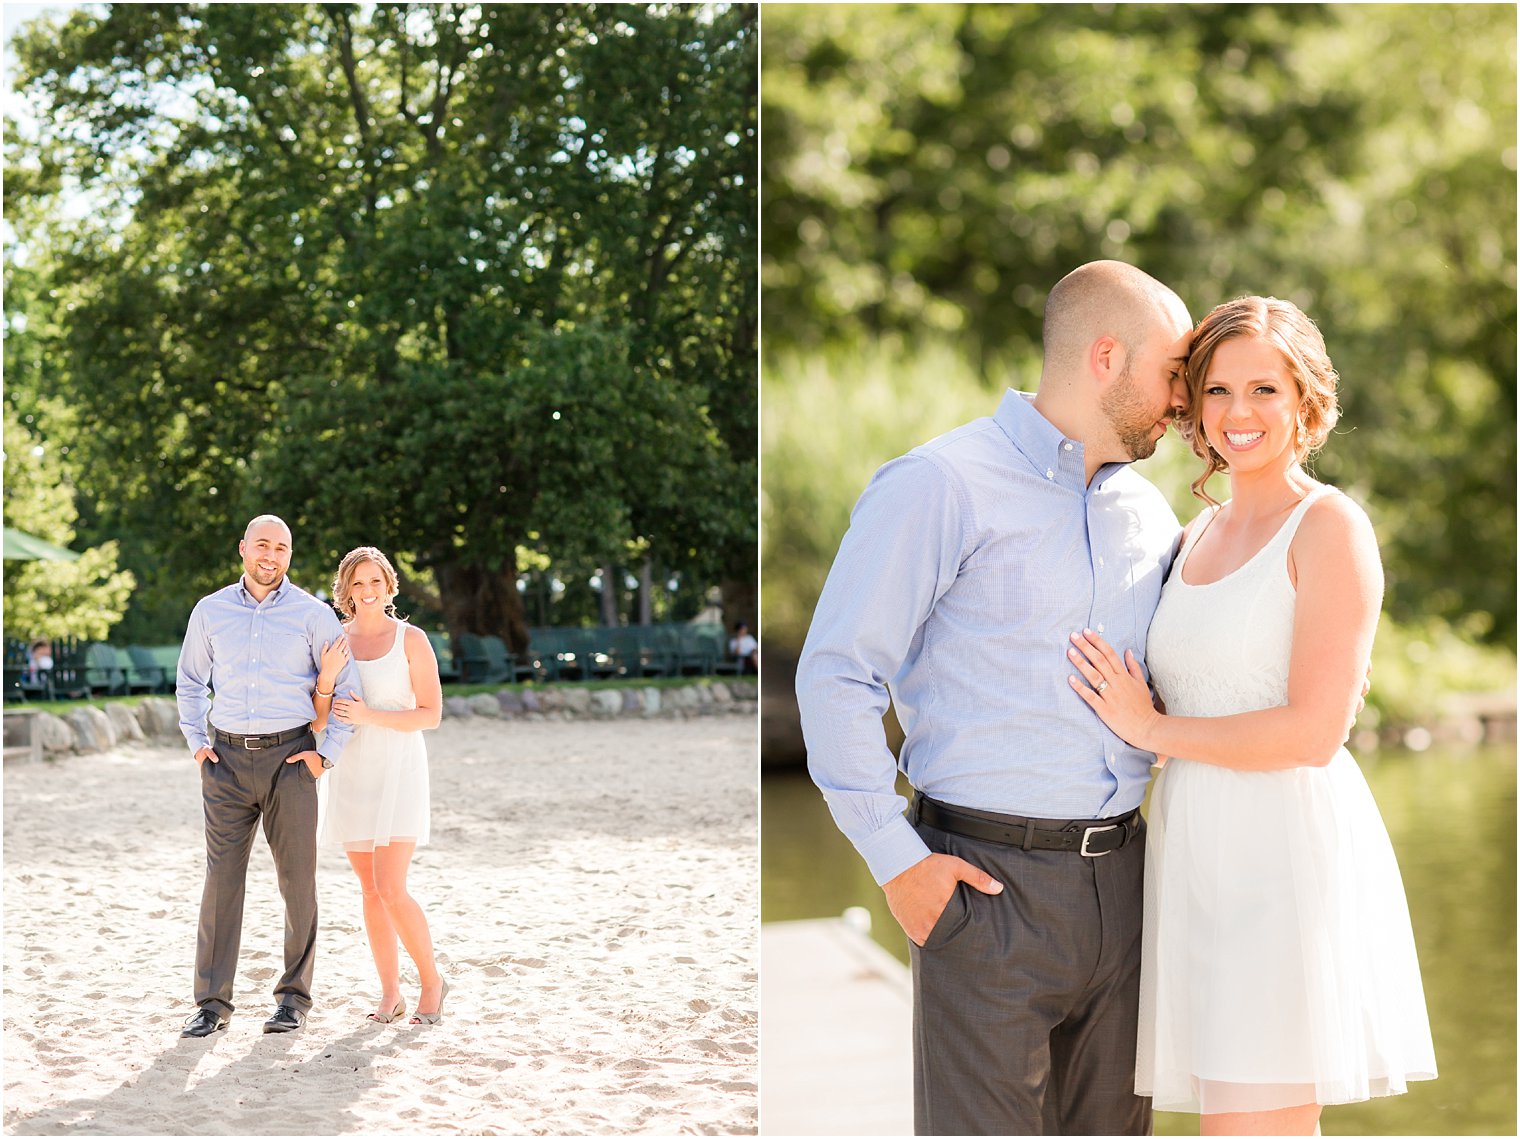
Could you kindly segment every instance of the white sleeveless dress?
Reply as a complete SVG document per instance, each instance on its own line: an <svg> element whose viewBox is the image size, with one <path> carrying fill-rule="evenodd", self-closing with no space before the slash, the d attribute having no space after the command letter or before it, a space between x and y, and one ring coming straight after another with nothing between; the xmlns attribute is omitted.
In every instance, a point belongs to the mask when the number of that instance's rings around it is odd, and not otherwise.
<svg viewBox="0 0 1520 1139"><path fill-rule="evenodd" d="M327 786L322 804L321 843L353 852L372 852L375 847L396 842L428 843L430 827L429 781L426 750L422 731L400 731L376 725L358 725L335 765L321 782ZM417 707L404 646L406 625L398 621L394 643L384 656L371 660L356 660L366 705L374 710L409 710Z"/></svg>
<svg viewBox="0 0 1520 1139"><path fill-rule="evenodd" d="M1174 758L1161 769L1149 808L1137 1087L1160 1111L1260 1111L1309 1103L1334 1104L1405 1092L1407 1081L1435 1078L1436 1067L1414 942L1399 870L1381 816L1355 760L1343 747L1326 767L1248 773ZM1287 571L1288 545L1311 503L1334 488L1320 486L1298 505L1274 538L1246 564L1215 583L1193 586L1181 580L1189 553L1206 526L1196 525L1172 569L1150 628L1146 661L1169 714L1219 716L1286 704L1296 593Z"/></svg>

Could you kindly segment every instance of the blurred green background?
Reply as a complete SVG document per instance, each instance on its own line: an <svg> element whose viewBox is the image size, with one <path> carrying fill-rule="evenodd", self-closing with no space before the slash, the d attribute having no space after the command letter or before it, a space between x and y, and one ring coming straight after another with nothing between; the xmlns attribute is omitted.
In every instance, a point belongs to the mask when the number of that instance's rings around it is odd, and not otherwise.
<svg viewBox="0 0 1520 1139"><path fill-rule="evenodd" d="M1515 1125L1514 912L1516 9L1489 5L1137 5L778 6L765 9L762 43L762 547L764 919L837 915L846 905L876 907L875 936L901 956L905 947L873 884L806 780L791 688L796 657L854 501L878 465L994 407L1006 386L1032 391L1039 377L1039 322L1048 288L1078 263L1109 256L1138 265L1178 290L1197 320L1216 303L1250 292L1290 298L1319 323L1341 376L1342 421L1311 469L1364 503L1379 533L1388 584L1368 707L1354 737L1405 867L1443 1076L1401 1100L1326 1115L1327 1129L1368 1133L1512 1133ZM1187 490L1198 463L1173 436L1141 468L1186 520L1199 509ZM1494 848L1454 865L1445 839L1418 823L1423 804L1474 825ZM1164 1116L1159 1131L1195 1131L1196 1119Z"/></svg>
<svg viewBox="0 0 1520 1139"><path fill-rule="evenodd" d="M1291 298L1320 324L1342 378L1342 424L1314 465L1318 475L1358 495L1374 513L1388 570L1388 615L1417 626L1439 619L1477 643L1515 648L1515 9L1482 5L1059 5L807 6L767 9L762 68L762 234L765 606L768 646L798 645L853 500L880 462L973 415L989 413L1004 386L1032 388L1038 376L1038 328L1048 287L1078 263L1105 256L1135 263L1176 289L1198 319L1216 303L1248 292ZM1146 469L1188 517L1191 462L1162 455ZM834 443L807 429L821 408L850 438Z"/></svg>

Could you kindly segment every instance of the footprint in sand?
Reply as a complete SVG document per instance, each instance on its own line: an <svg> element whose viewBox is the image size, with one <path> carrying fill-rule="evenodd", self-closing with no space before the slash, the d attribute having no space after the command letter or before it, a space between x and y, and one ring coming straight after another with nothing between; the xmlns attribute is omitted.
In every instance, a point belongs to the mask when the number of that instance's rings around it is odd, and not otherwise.
<svg viewBox="0 0 1520 1139"><path fill-rule="evenodd" d="M698 1013L705 1013L711 1010L712 1006L709 1002L701 999L694 999L688 1003L688 1007Z"/></svg>

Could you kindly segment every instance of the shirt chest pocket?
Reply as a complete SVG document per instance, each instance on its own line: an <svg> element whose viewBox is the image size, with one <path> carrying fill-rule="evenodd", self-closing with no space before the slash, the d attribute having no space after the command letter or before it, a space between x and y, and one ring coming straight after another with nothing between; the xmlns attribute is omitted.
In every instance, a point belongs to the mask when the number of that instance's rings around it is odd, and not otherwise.
<svg viewBox="0 0 1520 1139"><path fill-rule="evenodd" d="M967 622L1015 635L1053 628L1077 629L1086 623L1093 608L1099 583L1097 567L1081 535L1067 535L1053 529L1040 532L1021 531L981 545L964 562L952 591L954 608L961 609Z"/></svg>
<svg viewBox="0 0 1520 1139"><path fill-rule="evenodd" d="M249 654L251 666L264 674L286 678L308 679L316 673L310 645L305 635L280 630L264 629L251 641L252 647Z"/></svg>

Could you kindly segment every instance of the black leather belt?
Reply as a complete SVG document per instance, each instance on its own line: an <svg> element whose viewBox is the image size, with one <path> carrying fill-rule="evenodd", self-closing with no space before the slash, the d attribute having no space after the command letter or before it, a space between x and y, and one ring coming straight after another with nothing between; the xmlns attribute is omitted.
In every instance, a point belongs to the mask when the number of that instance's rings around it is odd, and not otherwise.
<svg viewBox="0 0 1520 1139"><path fill-rule="evenodd" d="M1073 851L1087 857L1097 857L1124 847L1141 828L1141 816L1138 808L1124 815L1107 819L1071 820L1034 819L954 807L915 792L909 818L946 832L1025 849Z"/></svg>
<svg viewBox="0 0 1520 1139"><path fill-rule="evenodd" d="M257 750L274 747L297 740L311 731L310 725L302 725L279 732L259 735L234 735L218 728L214 730L214 736L218 741L247 750Z"/></svg>

